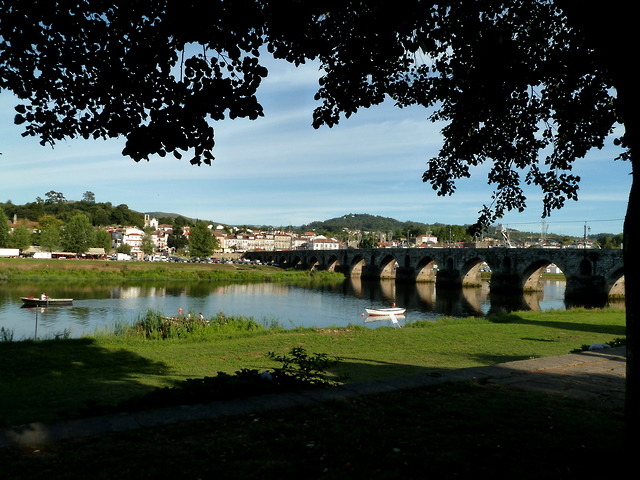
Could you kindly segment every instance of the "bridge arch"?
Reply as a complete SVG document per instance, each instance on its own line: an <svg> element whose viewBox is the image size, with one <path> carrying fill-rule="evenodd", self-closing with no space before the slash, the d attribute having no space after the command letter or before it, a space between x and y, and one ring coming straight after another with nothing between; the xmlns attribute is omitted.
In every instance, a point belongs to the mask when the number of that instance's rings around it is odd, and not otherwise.
<svg viewBox="0 0 640 480"><path fill-rule="evenodd" d="M382 279L396 279L396 267L398 263L395 256L391 255L385 255L381 260L379 264L379 277Z"/></svg>
<svg viewBox="0 0 640 480"><path fill-rule="evenodd" d="M547 259L541 259L531 263L525 268L521 277L521 287L523 291L540 291L543 289L541 280L543 272L553 263Z"/></svg>
<svg viewBox="0 0 640 480"><path fill-rule="evenodd" d="M339 259L337 255L333 254L334 255L330 255L326 263L326 269L333 272L337 270L339 268L340 264L340 263Z"/></svg>
<svg viewBox="0 0 640 480"><path fill-rule="evenodd" d="M359 254L354 256L349 264L349 272L350 276L360 278L366 265L366 262L363 256Z"/></svg>
<svg viewBox="0 0 640 480"><path fill-rule="evenodd" d="M299 269L301 269L305 267L304 263L302 259L299 255L295 255L291 257L291 261L290 268Z"/></svg>
<svg viewBox="0 0 640 480"><path fill-rule="evenodd" d="M617 298L624 297L625 293L625 285L624 270L621 264L615 268L608 273L605 277L605 290L608 297L612 297Z"/></svg>
<svg viewBox="0 0 640 480"><path fill-rule="evenodd" d="M317 257L313 255L309 257L307 261L307 269L311 270L315 270L320 263Z"/></svg>
<svg viewBox="0 0 640 480"><path fill-rule="evenodd" d="M482 281L481 276L481 268L485 263L483 259L479 257L475 257L469 259L464 262L460 270L461 282L463 286L480 286Z"/></svg>
<svg viewBox="0 0 640 480"><path fill-rule="evenodd" d="M436 262L434 258L430 256L425 256L420 258L416 265L415 270L415 282L436 282L436 272L437 266Z"/></svg>

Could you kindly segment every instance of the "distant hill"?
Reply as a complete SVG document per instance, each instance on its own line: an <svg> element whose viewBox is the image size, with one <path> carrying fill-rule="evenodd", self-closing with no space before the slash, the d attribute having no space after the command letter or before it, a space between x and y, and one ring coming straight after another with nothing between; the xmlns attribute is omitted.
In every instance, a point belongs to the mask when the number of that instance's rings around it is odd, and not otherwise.
<svg viewBox="0 0 640 480"><path fill-rule="evenodd" d="M339 217L322 221L315 221L299 227L301 230L310 231L325 231L331 233L338 233L343 231L343 229L356 230L375 232L377 231L382 232L402 230L409 228L415 229L426 230L430 225L417 222L403 222L392 218L372 215L368 214L347 214Z"/></svg>
<svg viewBox="0 0 640 480"><path fill-rule="evenodd" d="M304 225L291 227L298 231L323 231L331 233L337 233L342 232L345 227L350 230L375 231L394 231L409 228L422 230L434 225L429 225L417 222L403 222L392 218L372 215L368 214L347 214L340 217L330 219L322 221L315 221ZM197 220L185 216L177 213L154 211L155 212L144 212L154 218L176 219L174 218L181 217L193 222Z"/></svg>
<svg viewBox="0 0 640 480"><path fill-rule="evenodd" d="M170 218L174 219L179 216L184 216L177 213L172 213L155 211L153 212L145 212L145 215L146 214L153 218Z"/></svg>
<svg viewBox="0 0 640 480"><path fill-rule="evenodd" d="M180 217L186 220L190 223L194 223L200 220L204 220L213 223L217 223L208 220L202 219L197 219L189 217L176 213L163 212L157 211L152 212L144 212L152 218L161 219L170 219L172 220L171 224L176 218Z"/></svg>

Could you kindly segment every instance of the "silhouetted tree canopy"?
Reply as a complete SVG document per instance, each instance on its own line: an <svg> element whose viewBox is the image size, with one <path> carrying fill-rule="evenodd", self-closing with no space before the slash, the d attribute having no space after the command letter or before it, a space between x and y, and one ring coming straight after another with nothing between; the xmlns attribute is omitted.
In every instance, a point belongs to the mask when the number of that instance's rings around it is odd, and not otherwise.
<svg viewBox="0 0 640 480"><path fill-rule="evenodd" d="M295 0L176 1L172 0L100 1L43 0L27 2L0 0L0 88L10 90L21 99L15 119L25 127L25 134L38 136L45 145L70 137L99 138L126 136L125 154L137 161L155 155L191 153L192 164L211 163L215 137L211 120L241 117L254 119L264 114L255 93L268 70L261 64L260 51L297 63L318 58L323 72L316 98L321 103L313 114L313 126L332 126L359 110L392 98L399 106L422 105L429 108L430 119L443 122L444 145L438 156L430 160L423 177L441 196L454 193L456 179L470 176L472 167L490 160L489 180L496 188L490 203L480 212L483 225L512 209L522 210L526 205L522 184L539 185L544 195L543 215L577 197L579 177L571 172L572 163L594 147L600 148L616 123L627 119L615 98L625 86L626 72L620 72L609 44L602 9L587 1L483 1L434 3L419 0L391 1L311 2ZM621 22L626 8L619 4L615 19ZM627 146L628 136L619 140Z"/></svg>
<svg viewBox="0 0 640 480"><path fill-rule="evenodd" d="M625 127L616 142L633 165L638 162L638 89L635 83L635 2L563 0L472 0L468 1L370 0L311 2L307 0L113 0L109 2L86 0L0 0L0 89L9 90L20 98L15 121L47 145L69 137L98 138L126 136L125 154L137 161L156 155L191 155L191 164L212 163L215 132L211 121L240 117L254 119L263 114L256 93L268 71L260 60L262 51L297 64L316 59L322 69L312 126L332 126L361 109L392 99L398 106L423 105L430 119L443 123L444 143L438 155L428 161L423 178L440 196L454 193L456 180L470 176L474 167L486 163L494 194L480 212L479 225L484 225L511 210L523 210L527 204L522 185L537 185L543 193L543 216L577 198L579 176L571 172L574 163L592 149L602 147L616 125ZM625 224L624 257L626 272L636 272L638 263L629 246L637 244L640 200L634 180ZM633 295L627 295L627 326L630 352L637 351L638 306ZM628 356L628 399L639 397L635 355ZM627 292L639 291L640 276L626 275Z"/></svg>

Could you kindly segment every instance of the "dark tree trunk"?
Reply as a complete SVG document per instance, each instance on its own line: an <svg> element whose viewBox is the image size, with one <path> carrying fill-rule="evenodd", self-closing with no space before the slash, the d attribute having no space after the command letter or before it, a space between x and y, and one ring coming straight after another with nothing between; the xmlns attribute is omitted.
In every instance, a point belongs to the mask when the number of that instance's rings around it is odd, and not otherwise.
<svg viewBox="0 0 640 480"><path fill-rule="evenodd" d="M640 93L635 81L637 74L631 72L632 59L618 54L614 69L615 86L617 90L617 108L625 127L624 139L630 151L632 176L632 183L624 226L623 250L625 285L627 351L627 368L625 418L626 445L631 454L632 444L637 445L632 440L640 430L640 324L640 256L637 251L640 244ZM614 47L617 51L630 52L624 41ZM626 456L627 460L631 460L633 456Z"/></svg>
<svg viewBox="0 0 640 480"><path fill-rule="evenodd" d="M615 68L618 109L623 121L625 129L624 138L630 150L631 159L632 183L624 226L623 250L625 285L627 351L627 364L625 418L625 444L628 451L625 457L629 462L632 458L632 450L637 443L633 441L640 429L640 326L640 258L638 249L640 245L640 99L637 85L634 85L633 79L637 78L636 74L632 74L628 67L634 62L629 58L618 58L619 64ZM615 48L624 51L623 43Z"/></svg>
<svg viewBox="0 0 640 480"><path fill-rule="evenodd" d="M640 307L640 278L638 274L640 266L639 255L633 251L637 251L640 225L640 187L637 174L634 175L625 222L624 230L623 259L624 257L626 317L627 349L627 368L625 414L625 423L626 445L630 447L634 432L640 431L640 414L638 402L640 395L640 377L638 357L640 336L638 332L638 326ZM638 164L636 159L633 163L635 172Z"/></svg>
<svg viewBox="0 0 640 480"><path fill-rule="evenodd" d="M637 251L640 244L640 105L637 86L632 86L631 76L622 82L619 92L619 99L622 105L620 109L624 119L625 129L625 135L631 151L632 183L624 226L623 251L625 282L626 323L627 343L627 369L625 415L625 423L626 445L628 449L632 449L632 440L640 429L640 327L639 323L640 319L640 256ZM629 460L634 457L626 456Z"/></svg>
<svg viewBox="0 0 640 480"><path fill-rule="evenodd" d="M635 3L621 0L613 0L605 5L601 2L578 0L558 0L558 4L564 9L572 23L583 30L590 46L599 53L603 71L609 75L616 90L616 109L624 126L624 141L631 154L632 183L624 227L623 253L625 278L627 353L625 424L626 461L633 462L633 450L637 443L634 439L640 431L640 324L640 257L637 253L640 240L640 95L636 80L637 76L634 58L637 41Z"/></svg>

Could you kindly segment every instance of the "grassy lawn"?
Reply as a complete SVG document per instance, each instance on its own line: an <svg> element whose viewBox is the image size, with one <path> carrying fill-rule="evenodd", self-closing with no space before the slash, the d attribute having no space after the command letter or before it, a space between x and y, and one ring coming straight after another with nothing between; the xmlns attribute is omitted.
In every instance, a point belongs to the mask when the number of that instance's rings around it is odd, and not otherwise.
<svg viewBox="0 0 640 480"><path fill-rule="evenodd" d="M247 332L206 327L190 338L182 339L151 340L132 335L101 335L79 339L12 342L0 342L0 423L5 425L33 421L49 421L81 414L87 404L111 404L146 392L155 387L172 385L181 380L215 375L219 372L233 373L243 368L266 370L278 365L267 357L269 351L285 355L292 347L303 347L310 353L321 353L340 358L341 362L329 374L347 377L349 381L360 381L425 372L491 364L537 357L565 354L584 345L607 342L625 335L624 312L616 310L571 310L551 312L522 312L490 318L443 319L437 322L422 322L406 328L387 327L372 329L361 327L326 329L271 330L267 329Z"/></svg>
<svg viewBox="0 0 640 480"><path fill-rule="evenodd" d="M277 267L265 265L252 265L217 263L216 264L196 263L91 260L12 258L8 259L0 259L0 280L28 282L32 280L71 281L169 281L173 282L188 281L279 281L289 282L312 279L328 281L342 281L345 276L332 272L322 271L284 270Z"/></svg>
<svg viewBox="0 0 640 480"><path fill-rule="evenodd" d="M370 396L316 406L204 421L0 451L3 478L217 478L422 479L437 475L441 478L468 478L489 475L500 478L569 479L607 473L616 467L608 461L622 452L622 412L577 401L511 390L505 387L464 383ZM567 353L583 345L625 338L624 312L613 310L577 310L552 312L524 312L487 319L448 319L400 329L384 328L372 330L360 327L341 329L208 333L184 340L147 340L130 336L103 336L74 340L0 343L0 410L3 424L74 417L90 402L115 402L183 379L248 368L268 369L275 366L266 356L267 351L285 353L294 346L343 358L332 374L346 374L354 381Z"/></svg>

